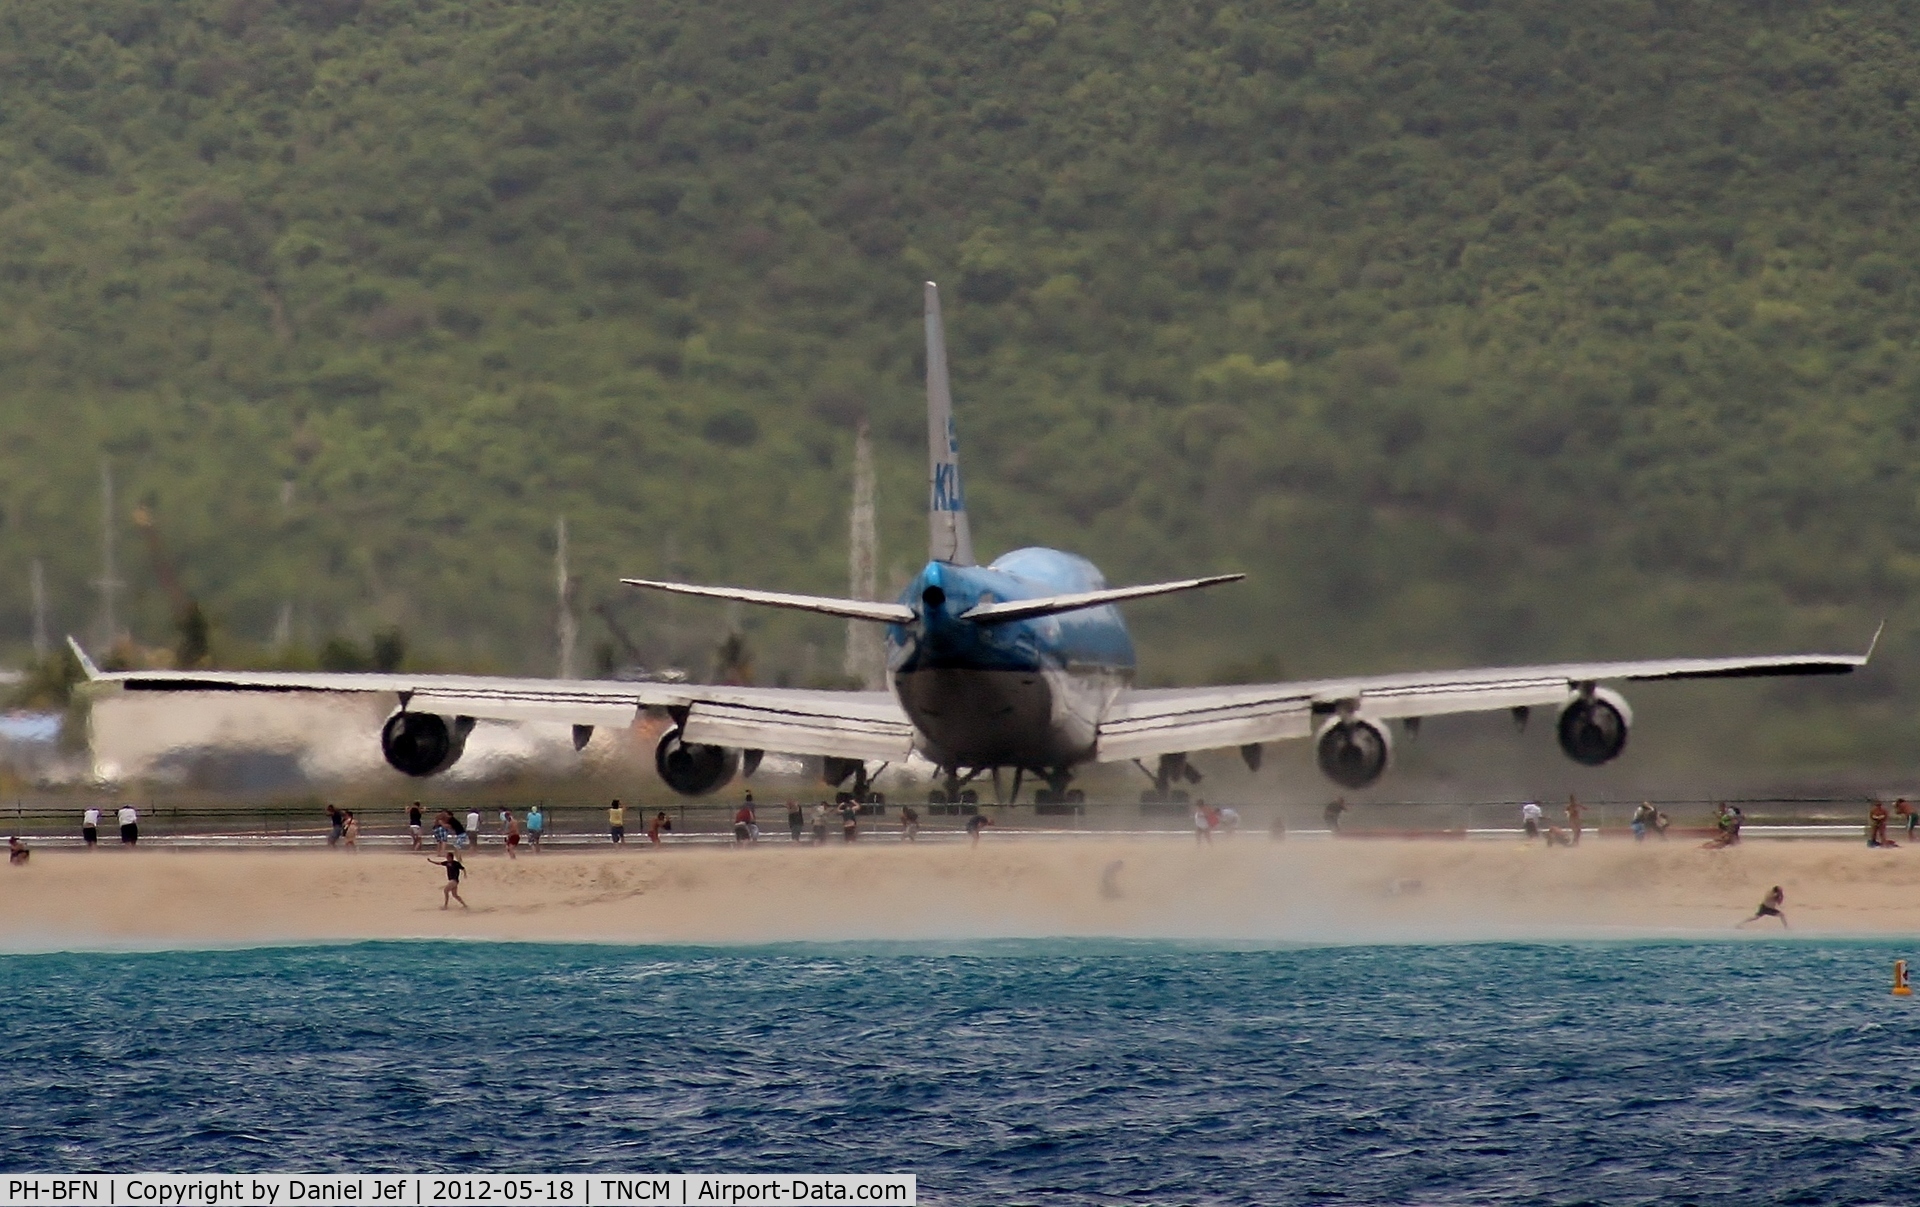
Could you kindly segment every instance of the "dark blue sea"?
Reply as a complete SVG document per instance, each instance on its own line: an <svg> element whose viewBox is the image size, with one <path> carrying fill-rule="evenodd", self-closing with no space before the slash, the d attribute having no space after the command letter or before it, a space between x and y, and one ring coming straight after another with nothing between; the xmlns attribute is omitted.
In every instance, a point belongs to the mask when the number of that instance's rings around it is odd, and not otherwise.
<svg viewBox="0 0 1920 1207"><path fill-rule="evenodd" d="M136 1171L912 1172L927 1203L1920 1203L1920 1000L1890 996L1891 962L1906 945L1787 940L1759 942L1249 948L1106 942L1001 942L970 945L810 945L727 949L405 943L139 954L0 956L0 1164L12 1171Z"/></svg>

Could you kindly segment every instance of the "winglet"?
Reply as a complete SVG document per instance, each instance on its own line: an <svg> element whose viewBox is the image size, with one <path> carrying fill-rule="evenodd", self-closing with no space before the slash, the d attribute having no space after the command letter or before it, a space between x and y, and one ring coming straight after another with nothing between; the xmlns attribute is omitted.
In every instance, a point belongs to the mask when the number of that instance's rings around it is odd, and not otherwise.
<svg viewBox="0 0 1920 1207"><path fill-rule="evenodd" d="M73 636L68 635L66 639L69 649L81 667L88 680L92 682L101 678L101 672Z"/></svg>
<svg viewBox="0 0 1920 1207"><path fill-rule="evenodd" d="M1878 625L1866 651L1861 660L1861 666L1866 665L1870 660L1876 648L1885 627L1886 621L1884 616Z"/></svg>

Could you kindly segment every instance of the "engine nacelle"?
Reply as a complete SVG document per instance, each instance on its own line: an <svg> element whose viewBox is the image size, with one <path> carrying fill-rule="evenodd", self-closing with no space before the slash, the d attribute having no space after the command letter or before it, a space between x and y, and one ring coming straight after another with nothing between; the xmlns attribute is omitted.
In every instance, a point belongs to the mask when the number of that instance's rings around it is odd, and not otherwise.
<svg viewBox="0 0 1920 1207"><path fill-rule="evenodd" d="M1623 697L1608 689L1601 688L1574 696L1561 710L1557 724L1558 741L1565 754L1575 762L1588 766L1600 766L1618 757L1626 745L1632 721L1631 709Z"/></svg>
<svg viewBox="0 0 1920 1207"><path fill-rule="evenodd" d="M452 766L462 755L466 738L475 724L471 717L455 717L451 723L445 717L430 713L399 711L388 718L381 731L382 752L391 767L414 778L432 776Z"/></svg>
<svg viewBox="0 0 1920 1207"><path fill-rule="evenodd" d="M1321 726L1316 735L1315 744L1317 762L1323 773L1334 782L1351 789L1363 788L1378 780L1388 767L1391 757L1391 740L1388 728L1380 721L1357 715L1331 718Z"/></svg>
<svg viewBox="0 0 1920 1207"><path fill-rule="evenodd" d="M663 734L656 748L656 769L661 779L676 792L688 796L701 796L717 791L731 781L740 767L741 753L738 749L684 742L681 728L673 727Z"/></svg>

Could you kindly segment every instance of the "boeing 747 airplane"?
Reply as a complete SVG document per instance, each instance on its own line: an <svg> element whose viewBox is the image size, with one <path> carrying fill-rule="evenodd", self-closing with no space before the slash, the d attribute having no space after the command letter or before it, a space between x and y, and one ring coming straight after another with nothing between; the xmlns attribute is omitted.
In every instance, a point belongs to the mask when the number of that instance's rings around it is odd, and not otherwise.
<svg viewBox="0 0 1920 1207"><path fill-rule="evenodd" d="M962 488L938 290L925 286L930 477L930 559L895 602L871 601L633 579L634 587L852 618L886 626L890 692L828 691L762 687L432 675L189 671L100 672L75 644L89 679L134 691L351 692L389 696L395 705L379 733L386 761L400 773L425 778L453 766L476 719L571 722L578 748L600 727L629 727L650 710L671 721L655 749L656 768L671 789L692 797L715 792L770 751L823 757L826 781L866 800L872 764L899 761L916 752L940 768L945 782L931 794L935 802L958 801L976 776L1006 771L1044 781L1035 803L1077 802L1073 773L1091 763L1133 761L1154 781L1145 800L1179 799L1182 784L1199 780L1189 754L1232 747L1257 771L1266 743L1309 738L1321 770L1340 786L1363 788L1387 771L1392 747L1389 722L1476 711L1554 709L1559 745L1573 761L1593 767L1617 758L1627 743L1632 714L1625 698L1606 684L1630 681L1846 673L1864 665L1872 652L1576 663L1181 689L1134 688L1135 651L1117 606L1125 601L1230 583L1239 573L1112 589L1092 562L1067 552L1027 547L977 565Z"/></svg>

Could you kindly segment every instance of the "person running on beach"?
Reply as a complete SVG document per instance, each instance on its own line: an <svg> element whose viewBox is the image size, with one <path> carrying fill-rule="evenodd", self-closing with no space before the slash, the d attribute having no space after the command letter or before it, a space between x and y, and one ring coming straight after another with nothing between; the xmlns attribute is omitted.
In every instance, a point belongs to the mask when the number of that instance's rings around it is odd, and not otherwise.
<svg viewBox="0 0 1920 1207"><path fill-rule="evenodd" d="M817 845L824 845L828 839L828 815L827 804L823 801L818 801L814 807L812 831L813 843Z"/></svg>
<svg viewBox="0 0 1920 1207"><path fill-rule="evenodd" d="M1565 811L1571 834L1571 845L1579 845L1581 839L1585 809L1577 800L1577 795L1570 794Z"/></svg>
<svg viewBox="0 0 1920 1207"><path fill-rule="evenodd" d="M430 858L428 862L446 868L447 880L443 890L443 910L449 908L451 901L458 900L464 908L470 908L459 893L459 881L465 868L455 852L449 851L442 860Z"/></svg>
<svg viewBox="0 0 1920 1207"><path fill-rule="evenodd" d="M357 852L359 833L359 825L352 810L344 811L341 835L344 846Z"/></svg>
<svg viewBox="0 0 1920 1207"><path fill-rule="evenodd" d="M129 848L136 847L138 840L138 812L131 804L121 806L117 815L123 845Z"/></svg>
<svg viewBox="0 0 1920 1207"><path fill-rule="evenodd" d="M911 805L902 805L900 815L901 828L903 841L916 842L920 826L920 819L917 811Z"/></svg>
<svg viewBox="0 0 1920 1207"><path fill-rule="evenodd" d="M85 847L90 850L97 848L98 840L98 827L100 819L100 810L96 807L89 807L83 813L82 836Z"/></svg>
<svg viewBox="0 0 1920 1207"><path fill-rule="evenodd" d="M325 810L329 826L329 836L327 842L329 847L337 847L342 839L344 824L344 814L334 804L328 803Z"/></svg>
<svg viewBox="0 0 1920 1207"><path fill-rule="evenodd" d="M608 819L610 838L610 842L615 845L624 845L625 834L624 817L624 807L619 799L614 799L611 803L608 810Z"/></svg>
<svg viewBox="0 0 1920 1207"><path fill-rule="evenodd" d="M852 843L857 840L858 832L858 816L859 808L857 804L851 800L843 801L839 809L842 822L843 842Z"/></svg>
<svg viewBox="0 0 1920 1207"><path fill-rule="evenodd" d="M449 832L449 844L452 849L464 848L467 843L467 826L450 810L442 813Z"/></svg>
<svg viewBox="0 0 1920 1207"><path fill-rule="evenodd" d="M436 813L432 835L436 844L436 853L445 854L452 840L452 818L449 811L441 810Z"/></svg>
<svg viewBox="0 0 1920 1207"><path fill-rule="evenodd" d="M795 799L790 799L787 803L787 818L792 840L796 844L800 842L805 828L805 816L803 807Z"/></svg>
<svg viewBox="0 0 1920 1207"><path fill-rule="evenodd" d="M9 837L9 865L23 865L27 863L30 856L30 852L18 835Z"/></svg>
<svg viewBox="0 0 1920 1207"><path fill-rule="evenodd" d="M504 832L504 848L510 859L517 859L517 849L522 840L519 825L511 810L503 808L500 813L500 819Z"/></svg>
<svg viewBox="0 0 1920 1207"><path fill-rule="evenodd" d="M1336 835L1340 832L1341 816L1350 809L1343 796L1325 806L1323 816L1329 832Z"/></svg>
<svg viewBox="0 0 1920 1207"><path fill-rule="evenodd" d="M648 836L650 843L657 846L661 844L663 833L672 831L672 821L663 809L657 812L648 831Z"/></svg>
<svg viewBox="0 0 1920 1207"><path fill-rule="evenodd" d="M423 811L419 801L415 801L410 804L407 812L409 833L411 840L411 849L416 852L422 850L423 840L423 832L422 825Z"/></svg>
<svg viewBox="0 0 1920 1207"><path fill-rule="evenodd" d="M966 822L966 830L970 836L972 845L976 847L980 840L982 829L995 824L992 820L984 815L976 813Z"/></svg>
<svg viewBox="0 0 1920 1207"><path fill-rule="evenodd" d="M1529 801L1522 805L1521 814L1526 840L1530 842L1539 836L1543 815L1543 811L1537 802Z"/></svg>
<svg viewBox="0 0 1920 1207"><path fill-rule="evenodd" d="M1784 929L1791 929L1783 913L1784 897L1784 890L1776 885L1770 889L1759 905L1754 915L1736 925L1741 927L1765 917L1773 917L1778 919Z"/></svg>

